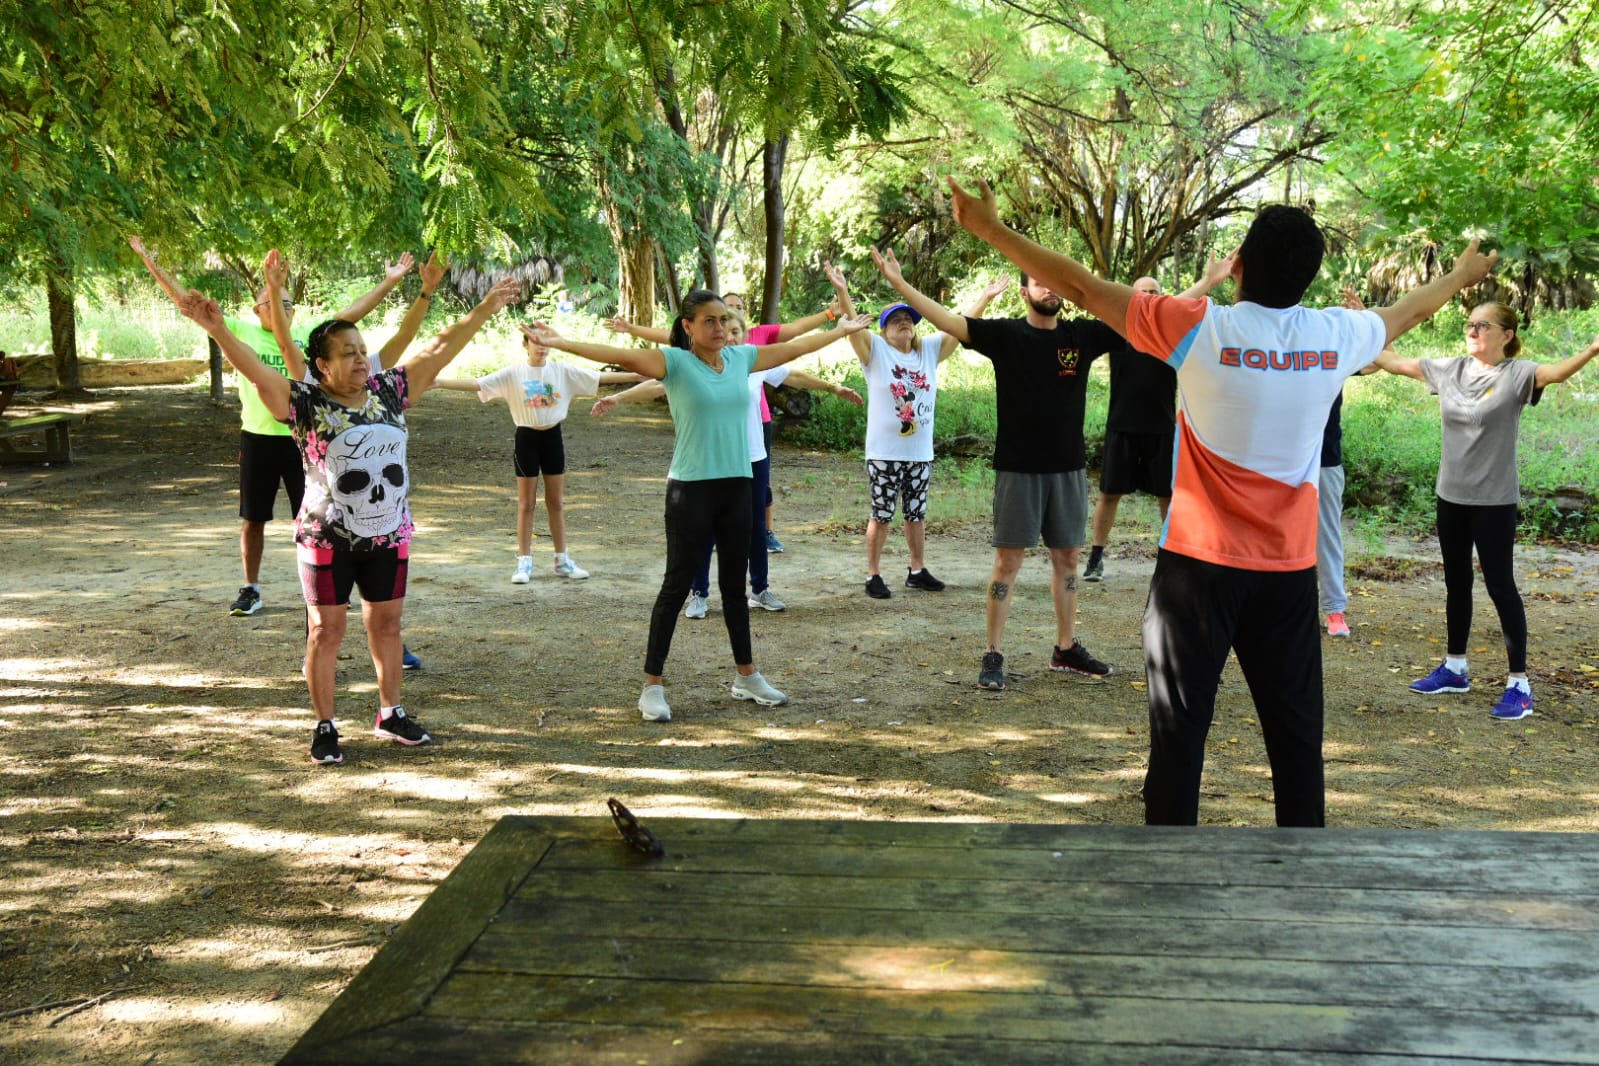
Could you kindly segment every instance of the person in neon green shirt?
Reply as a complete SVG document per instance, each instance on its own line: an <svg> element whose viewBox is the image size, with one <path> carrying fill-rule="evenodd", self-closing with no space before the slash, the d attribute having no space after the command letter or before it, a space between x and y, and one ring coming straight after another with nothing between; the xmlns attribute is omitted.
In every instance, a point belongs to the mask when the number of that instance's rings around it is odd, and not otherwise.
<svg viewBox="0 0 1599 1066"><path fill-rule="evenodd" d="M240 388L241 428L239 452L240 550L244 582L228 613L239 618L261 611L260 572L266 523L274 519L274 507L280 485L287 493L291 517L298 513L304 492L303 466L287 425L272 417L252 388ZM257 322L228 318L228 326L268 365L291 380L302 380L306 374L303 357L299 352L283 353L271 333L265 287L257 291L253 311ZM408 253L386 266L383 280L334 317L357 324L395 288L414 265L414 258ZM137 236L129 242L170 296L174 282L158 265ZM432 261L422 269L423 299L430 298L444 270ZM305 344L305 330L292 330L295 305L285 296L284 305L296 343Z"/></svg>

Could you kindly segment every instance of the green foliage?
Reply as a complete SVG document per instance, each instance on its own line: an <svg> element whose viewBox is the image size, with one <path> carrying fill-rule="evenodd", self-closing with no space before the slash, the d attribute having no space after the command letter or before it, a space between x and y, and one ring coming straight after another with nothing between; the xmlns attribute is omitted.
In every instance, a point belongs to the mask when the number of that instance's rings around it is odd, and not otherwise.
<svg viewBox="0 0 1599 1066"><path fill-rule="evenodd" d="M1547 3L1476 5L1452 0L1434 5L1348 3L1340 45L1323 58L1307 88L1317 108L1340 132L1329 159L1368 198L1388 233L1424 232L1451 245L1460 234L1480 232L1512 259L1533 261L1555 277L1599 267L1599 198L1590 179L1592 161L1599 152L1599 88L1593 0L1551 0Z"/></svg>

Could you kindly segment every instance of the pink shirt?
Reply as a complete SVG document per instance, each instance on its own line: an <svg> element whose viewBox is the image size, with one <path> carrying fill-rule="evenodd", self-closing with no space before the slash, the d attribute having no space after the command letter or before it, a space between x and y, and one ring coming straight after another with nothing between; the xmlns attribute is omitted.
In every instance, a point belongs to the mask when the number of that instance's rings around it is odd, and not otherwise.
<svg viewBox="0 0 1599 1066"><path fill-rule="evenodd" d="M745 343L758 346L772 344L778 342L779 325L758 325L749 328ZM771 414L763 386L759 393L759 403L761 419L763 423L771 421Z"/></svg>

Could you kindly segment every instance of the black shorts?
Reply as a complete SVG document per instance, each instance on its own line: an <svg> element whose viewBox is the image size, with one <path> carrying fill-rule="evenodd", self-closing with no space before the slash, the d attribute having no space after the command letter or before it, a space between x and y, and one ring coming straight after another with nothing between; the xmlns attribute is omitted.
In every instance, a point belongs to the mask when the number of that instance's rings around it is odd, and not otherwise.
<svg viewBox="0 0 1599 1066"><path fill-rule="evenodd" d="M1105 439L1099 488L1103 494L1124 495L1140 491L1162 498L1172 495L1174 430L1163 433L1128 433L1108 431Z"/></svg>
<svg viewBox="0 0 1599 1066"><path fill-rule="evenodd" d="M291 517L297 515L303 498L305 481L301 455L292 436L264 435L241 431L239 453L239 516L246 521L267 522L274 518L274 506L280 482L287 491Z"/></svg>
<svg viewBox="0 0 1599 1066"><path fill-rule="evenodd" d="M364 602L375 603L404 599L408 570L408 545L367 552L362 552L298 545L297 555L304 596L309 606L348 606L352 589L359 586Z"/></svg>
<svg viewBox="0 0 1599 1066"><path fill-rule="evenodd" d="M518 477L534 478L542 474L549 476L563 476L567 468L561 424L541 430L520 426L516 428L514 455L515 470Z"/></svg>

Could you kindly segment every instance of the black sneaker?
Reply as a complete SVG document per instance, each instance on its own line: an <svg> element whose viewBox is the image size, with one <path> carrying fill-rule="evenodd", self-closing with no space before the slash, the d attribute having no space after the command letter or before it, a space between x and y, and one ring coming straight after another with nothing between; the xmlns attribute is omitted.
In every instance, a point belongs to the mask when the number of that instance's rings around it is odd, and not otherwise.
<svg viewBox="0 0 1599 1066"><path fill-rule="evenodd" d="M314 731L310 754L311 760L315 763L327 765L342 763L344 757L340 746L338 732L332 720L319 721Z"/></svg>
<svg viewBox="0 0 1599 1066"><path fill-rule="evenodd" d="M241 617L252 615L260 611L263 605L260 594L254 587L247 585L240 589L239 593L230 608L230 616Z"/></svg>
<svg viewBox="0 0 1599 1066"><path fill-rule="evenodd" d="M873 599L886 599L891 598L891 593L880 575L874 573L865 584L866 593Z"/></svg>
<svg viewBox="0 0 1599 1066"><path fill-rule="evenodd" d="M1005 660L1001 652L986 652L982 658L982 667L977 681L980 688L995 690L1002 690L1006 688L1006 684L1003 665Z"/></svg>
<svg viewBox="0 0 1599 1066"><path fill-rule="evenodd" d="M909 589L917 589L929 591L941 591L945 589L945 583L933 576L929 570L925 568L918 572L908 572L905 582L905 587Z"/></svg>
<svg viewBox="0 0 1599 1066"><path fill-rule="evenodd" d="M403 707L396 707L390 717L383 718L380 711L374 727L374 736L380 739L394 739L408 746L413 746L431 743L431 737L416 720L406 715Z"/></svg>
<svg viewBox="0 0 1599 1066"><path fill-rule="evenodd" d="M1099 582L1103 580L1104 572L1103 555L1091 556L1084 570L1084 580L1090 582Z"/></svg>
<svg viewBox="0 0 1599 1066"><path fill-rule="evenodd" d="M1100 677L1110 676L1114 672L1111 666L1093 657L1079 640L1074 639L1071 647L1065 650L1055 647L1051 659L1050 669L1057 672L1072 671L1089 676Z"/></svg>

